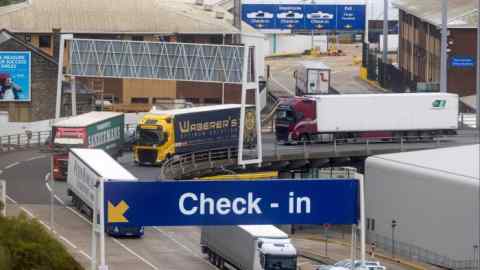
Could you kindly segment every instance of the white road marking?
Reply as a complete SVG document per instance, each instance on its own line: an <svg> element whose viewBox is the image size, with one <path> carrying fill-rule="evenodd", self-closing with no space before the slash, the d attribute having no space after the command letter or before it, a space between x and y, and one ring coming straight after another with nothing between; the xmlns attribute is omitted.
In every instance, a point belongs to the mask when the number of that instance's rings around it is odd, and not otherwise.
<svg viewBox="0 0 480 270"><path fill-rule="evenodd" d="M161 230L157 227L153 227L155 230L164 235L171 240L184 249L194 256L201 259L201 261L208 265L213 269L216 269L216 267L213 267L209 262L205 261L203 257L202 257L186 246L180 242L168 233L165 232Z"/></svg>
<svg viewBox="0 0 480 270"><path fill-rule="evenodd" d="M11 201L12 203L17 204L18 204L17 201L16 201L10 197L11 196L6 195L7 199Z"/></svg>
<svg viewBox="0 0 480 270"><path fill-rule="evenodd" d="M113 241L118 244L125 249L130 253L135 256L142 261L148 265L152 268L156 270L159 270L159 268L158 268L150 262L136 253L125 245L118 240L114 238L113 237Z"/></svg>
<svg viewBox="0 0 480 270"><path fill-rule="evenodd" d="M24 211L28 215L32 218L36 217L35 216L34 214L25 208L24 207L20 207L20 209Z"/></svg>
<svg viewBox="0 0 480 270"><path fill-rule="evenodd" d="M20 164L19 162L16 162L12 163L8 165L5 167L3 168L5 169L9 169L14 167Z"/></svg>
<svg viewBox="0 0 480 270"><path fill-rule="evenodd" d="M73 243L63 236L61 235L58 237L69 245L74 249L77 249L77 246L73 244Z"/></svg>
<svg viewBox="0 0 480 270"><path fill-rule="evenodd" d="M24 160L27 161L32 161L37 159L41 159L45 157L45 155L39 155L41 156L37 156Z"/></svg>
<svg viewBox="0 0 480 270"><path fill-rule="evenodd" d="M63 205L65 205L65 203L61 198L56 195L54 195L54 198Z"/></svg>
<svg viewBox="0 0 480 270"><path fill-rule="evenodd" d="M92 260L91 256L90 256L85 252L82 250L80 250L79 253L84 256L89 260L91 261Z"/></svg>
<svg viewBox="0 0 480 270"><path fill-rule="evenodd" d="M48 229L50 231L51 231L51 227L44 222L42 220L38 219L38 222Z"/></svg>

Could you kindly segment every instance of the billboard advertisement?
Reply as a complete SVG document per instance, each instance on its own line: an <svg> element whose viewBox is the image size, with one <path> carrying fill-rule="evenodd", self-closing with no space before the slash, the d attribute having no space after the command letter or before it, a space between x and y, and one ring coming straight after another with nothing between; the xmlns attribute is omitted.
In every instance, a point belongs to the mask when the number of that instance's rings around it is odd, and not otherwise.
<svg viewBox="0 0 480 270"><path fill-rule="evenodd" d="M354 5L329 5L307 4L242 4L242 19L247 23L257 29L274 29L283 30L287 29L302 30L319 30L364 31L365 27L366 6L358 4Z"/></svg>
<svg viewBox="0 0 480 270"><path fill-rule="evenodd" d="M0 102L14 101L21 102L31 100L31 53L26 51L0 51Z"/></svg>

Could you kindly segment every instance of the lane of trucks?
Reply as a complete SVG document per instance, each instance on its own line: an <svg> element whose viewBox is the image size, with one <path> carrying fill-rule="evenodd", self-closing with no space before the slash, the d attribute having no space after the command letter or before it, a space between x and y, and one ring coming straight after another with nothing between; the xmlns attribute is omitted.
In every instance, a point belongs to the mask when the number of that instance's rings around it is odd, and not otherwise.
<svg viewBox="0 0 480 270"><path fill-rule="evenodd" d="M337 95L306 96L286 99L281 102L276 116L276 136L279 143L316 139L326 143L339 138L351 140L374 137L391 138L406 136L421 138L430 138L438 135L455 134L457 129L458 97L452 94L430 93L418 94L352 95L347 96ZM129 181L138 180L114 160L121 155L125 135L123 114L108 112L92 112L57 122L52 128L53 174L57 180L67 180L68 193L72 198L72 204L88 217L93 218L93 206L95 199L95 182L100 179L124 179ZM240 105L230 104L164 111L151 111L140 120L135 134L136 140L133 149L135 162L140 165L161 165L165 160L181 154L220 148L234 148L238 146ZM226 226L202 228L201 246L211 263L221 268L225 263L244 270L296 269L296 250L285 233L271 225L258 226ZM255 132L255 115L253 107L249 107L246 114L245 139L247 147L254 147L256 143ZM144 228L106 227L106 232L113 236L127 236L142 237Z"/></svg>

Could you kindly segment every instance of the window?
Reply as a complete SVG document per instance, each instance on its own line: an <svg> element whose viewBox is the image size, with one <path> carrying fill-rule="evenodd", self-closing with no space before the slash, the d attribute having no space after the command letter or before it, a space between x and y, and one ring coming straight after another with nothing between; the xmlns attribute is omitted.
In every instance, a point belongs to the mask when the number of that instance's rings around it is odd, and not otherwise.
<svg viewBox="0 0 480 270"><path fill-rule="evenodd" d="M42 48L51 48L51 36L47 36L45 35L43 36L39 36L39 47Z"/></svg>
<svg viewBox="0 0 480 270"><path fill-rule="evenodd" d="M198 98L185 98L186 101L189 102L196 104L200 103L200 99Z"/></svg>
<svg viewBox="0 0 480 270"><path fill-rule="evenodd" d="M205 104L220 104L221 102L220 98L205 98L204 101Z"/></svg>
<svg viewBox="0 0 480 270"><path fill-rule="evenodd" d="M147 97L132 97L131 99L131 103L134 104L148 104L149 100L149 98Z"/></svg>
<svg viewBox="0 0 480 270"><path fill-rule="evenodd" d="M132 36L132 40L135 41L144 41L144 36Z"/></svg>
<svg viewBox="0 0 480 270"><path fill-rule="evenodd" d="M165 103L169 104L173 103L173 99L169 98L155 97L156 98L152 98L152 104L167 104Z"/></svg>

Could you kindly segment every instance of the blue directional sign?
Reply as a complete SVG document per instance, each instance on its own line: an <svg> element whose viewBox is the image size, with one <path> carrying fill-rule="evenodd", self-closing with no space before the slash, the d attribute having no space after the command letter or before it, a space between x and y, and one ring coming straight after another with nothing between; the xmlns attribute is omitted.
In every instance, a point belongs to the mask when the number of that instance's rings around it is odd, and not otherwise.
<svg viewBox="0 0 480 270"><path fill-rule="evenodd" d="M261 224L356 224L359 217L358 180L280 180L258 181L178 181L156 182L135 182L113 181L105 182L105 195L106 223L113 225L144 226L216 225Z"/></svg>
<svg viewBox="0 0 480 270"><path fill-rule="evenodd" d="M473 68L475 65L475 60L473 57L469 56L452 56L450 59L450 66L456 68Z"/></svg>
<svg viewBox="0 0 480 270"><path fill-rule="evenodd" d="M329 5L307 4L242 4L242 19L253 27L259 29L283 29L306 30L330 30L353 31L363 31L365 27L366 5Z"/></svg>
<svg viewBox="0 0 480 270"><path fill-rule="evenodd" d="M243 5L242 10L242 16L244 21L255 28L260 29L272 29L276 28L276 23L277 5L261 4L257 5Z"/></svg>
<svg viewBox="0 0 480 270"><path fill-rule="evenodd" d="M337 8L337 30L344 30L365 29L365 5L338 5Z"/></svg>
<svg viewBox="0 0 480 270"><path fill-rule="evenodd" d="M304 5L278 5L278 8L276 16L277 23L276 24L277 28L282 29L304 29L304 16L305 16L303 8Z"/></svg>
<svg viewBox="0 0 480 270"><path fill-rule="evenodd" d="M305 7L305 28L310 29L336 29L337 17L337 5L309 5Z"/></svg>

